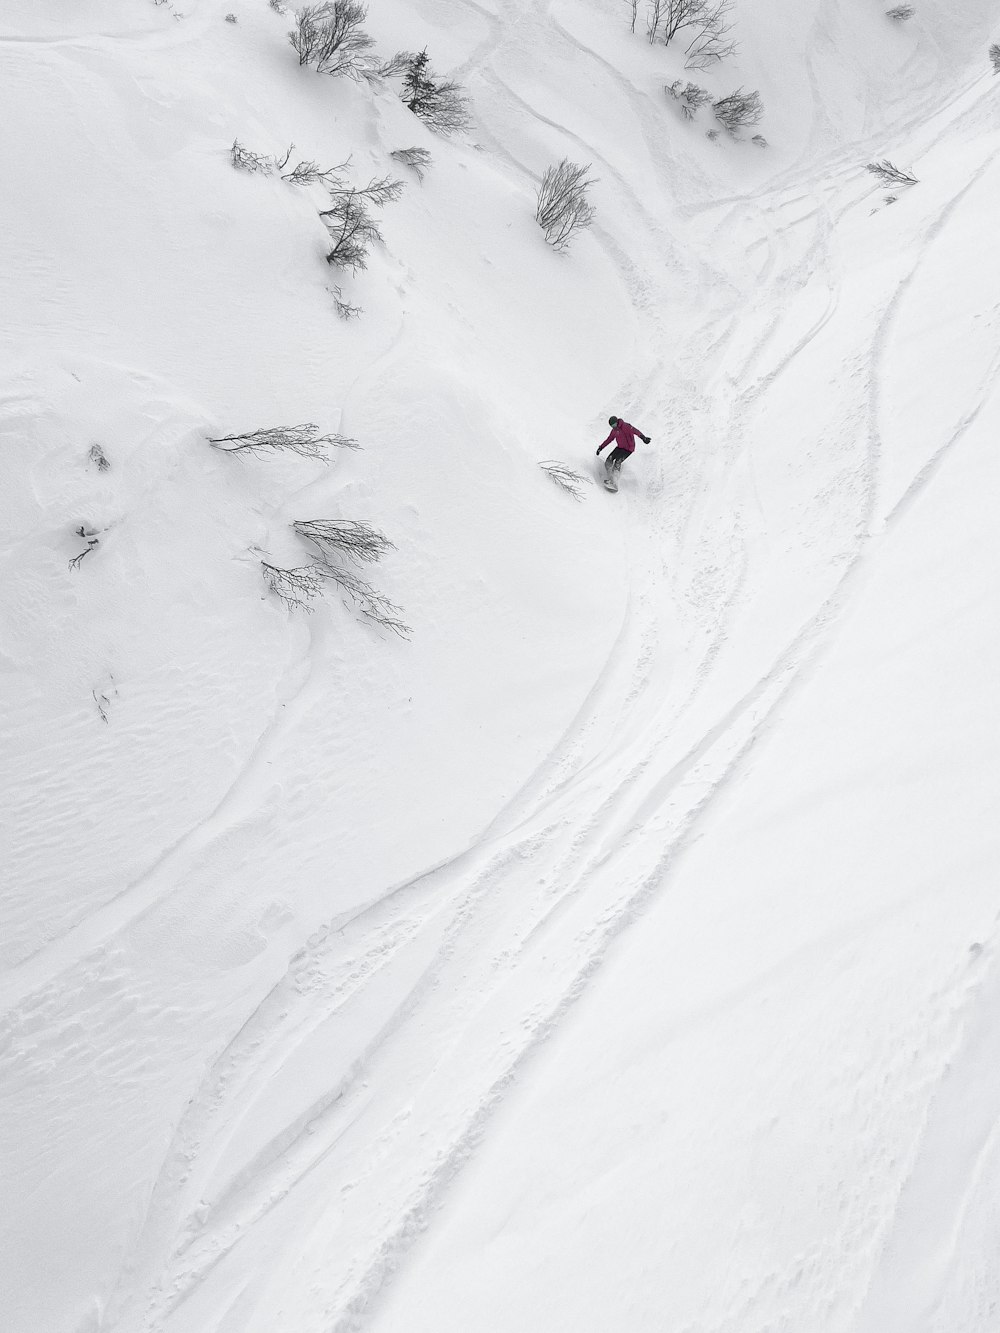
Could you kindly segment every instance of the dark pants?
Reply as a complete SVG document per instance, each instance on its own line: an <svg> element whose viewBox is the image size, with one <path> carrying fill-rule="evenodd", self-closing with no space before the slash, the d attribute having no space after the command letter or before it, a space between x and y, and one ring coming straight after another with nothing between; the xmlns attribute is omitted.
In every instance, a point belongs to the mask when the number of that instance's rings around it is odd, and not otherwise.
<svg viewBox="0 0 1000 1333"><path fill-rule="evenodd" d="M620 447L616 447L608 457L605 466L607 471L616 470L620 470L622 463L631 456L632 451L624 449Z"/></svg>

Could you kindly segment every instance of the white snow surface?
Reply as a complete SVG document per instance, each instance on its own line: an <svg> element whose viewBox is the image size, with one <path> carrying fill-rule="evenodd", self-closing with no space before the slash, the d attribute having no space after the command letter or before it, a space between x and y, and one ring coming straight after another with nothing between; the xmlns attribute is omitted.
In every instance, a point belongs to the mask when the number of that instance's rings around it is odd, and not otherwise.
<svg viewBox="0 0 1000 1333"><path fill-rule="evenodd" d="M1 0L0 421L3 911L0 939L0 1328L13 1333L990 1333L1000 1329L1000 703L1000 394L1000 87L986 53L1000 33L999 0L920 0L910 21L889 21L879 0L736 0L737 57L698 76L605 0L376 0L367 21L381 54L423 48L471 97L469 135L437 139L400 103L397 84L327 78L297 64L284 16L260 0ZM289 567L311 558L290 524L303 519L364 519L395 544L368 576L413 629L405 640L371 626L337 594L293 612L265 589L260 560ZM231 142L407 182L362 273L341 276L325 264L324 191L232 168ZM559 255L532 218L542 171L563 157L592 164L596 224ZM685 121L662 87L678 78L761 90L766 147ZM359 440L324 463L287 454L227 457L208 438L300 421ZM651 435L606 495L593 456L613 411ZM888 158L919 178L890 205L865 163ZM538 464L555 457L584 474L582 503L556 487ZM388 155L412 145L433 154L423 182ZM333 286L364 313L338 319Z"/></svg>

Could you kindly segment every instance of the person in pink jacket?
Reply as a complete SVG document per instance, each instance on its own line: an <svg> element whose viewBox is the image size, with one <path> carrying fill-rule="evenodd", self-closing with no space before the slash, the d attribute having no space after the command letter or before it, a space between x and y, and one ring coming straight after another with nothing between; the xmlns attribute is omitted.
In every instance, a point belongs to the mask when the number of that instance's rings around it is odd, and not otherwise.
<svg viewBox="0 0 1000 1333"><path fill-rule="evenodd" d="M645 435L634 426L612 414L608 422L612 429L608 436L597 448L598 457L604 448L613 441L615 446L606 461L605 468L608 479L617 490L617 480L623 461L634 453L636 437L642 439L645 444L649 444L651 437Z"/></svg>

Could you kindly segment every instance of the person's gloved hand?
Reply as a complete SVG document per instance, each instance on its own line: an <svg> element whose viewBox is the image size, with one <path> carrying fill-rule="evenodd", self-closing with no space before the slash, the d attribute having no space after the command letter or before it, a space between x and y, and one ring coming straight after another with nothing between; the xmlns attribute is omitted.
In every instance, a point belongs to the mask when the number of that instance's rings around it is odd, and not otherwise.
<svg viewBox="0 0 1000 1333"><path fill-rule="evenodd" d="M600 456L601 452L601 448L599 446L597 450L596 449L597 456Z"/></svg>
<svg viewBox="0 0 1000 1333"><path fill-rule="evenodd" d="M643 436L644 443L648 445L651 441L651 437L647 436Z"/></svg>

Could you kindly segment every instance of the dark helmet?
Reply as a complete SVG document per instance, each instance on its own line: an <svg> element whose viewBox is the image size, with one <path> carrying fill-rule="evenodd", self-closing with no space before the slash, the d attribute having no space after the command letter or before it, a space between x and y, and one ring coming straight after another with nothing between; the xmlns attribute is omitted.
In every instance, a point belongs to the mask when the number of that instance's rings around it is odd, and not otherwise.
<svg viewBox="0 0 1000 1333"><path fill-rule="evenodd" d="M619 417L613 415L609 417L609 425L613 427L618 424Z"/></svg>

